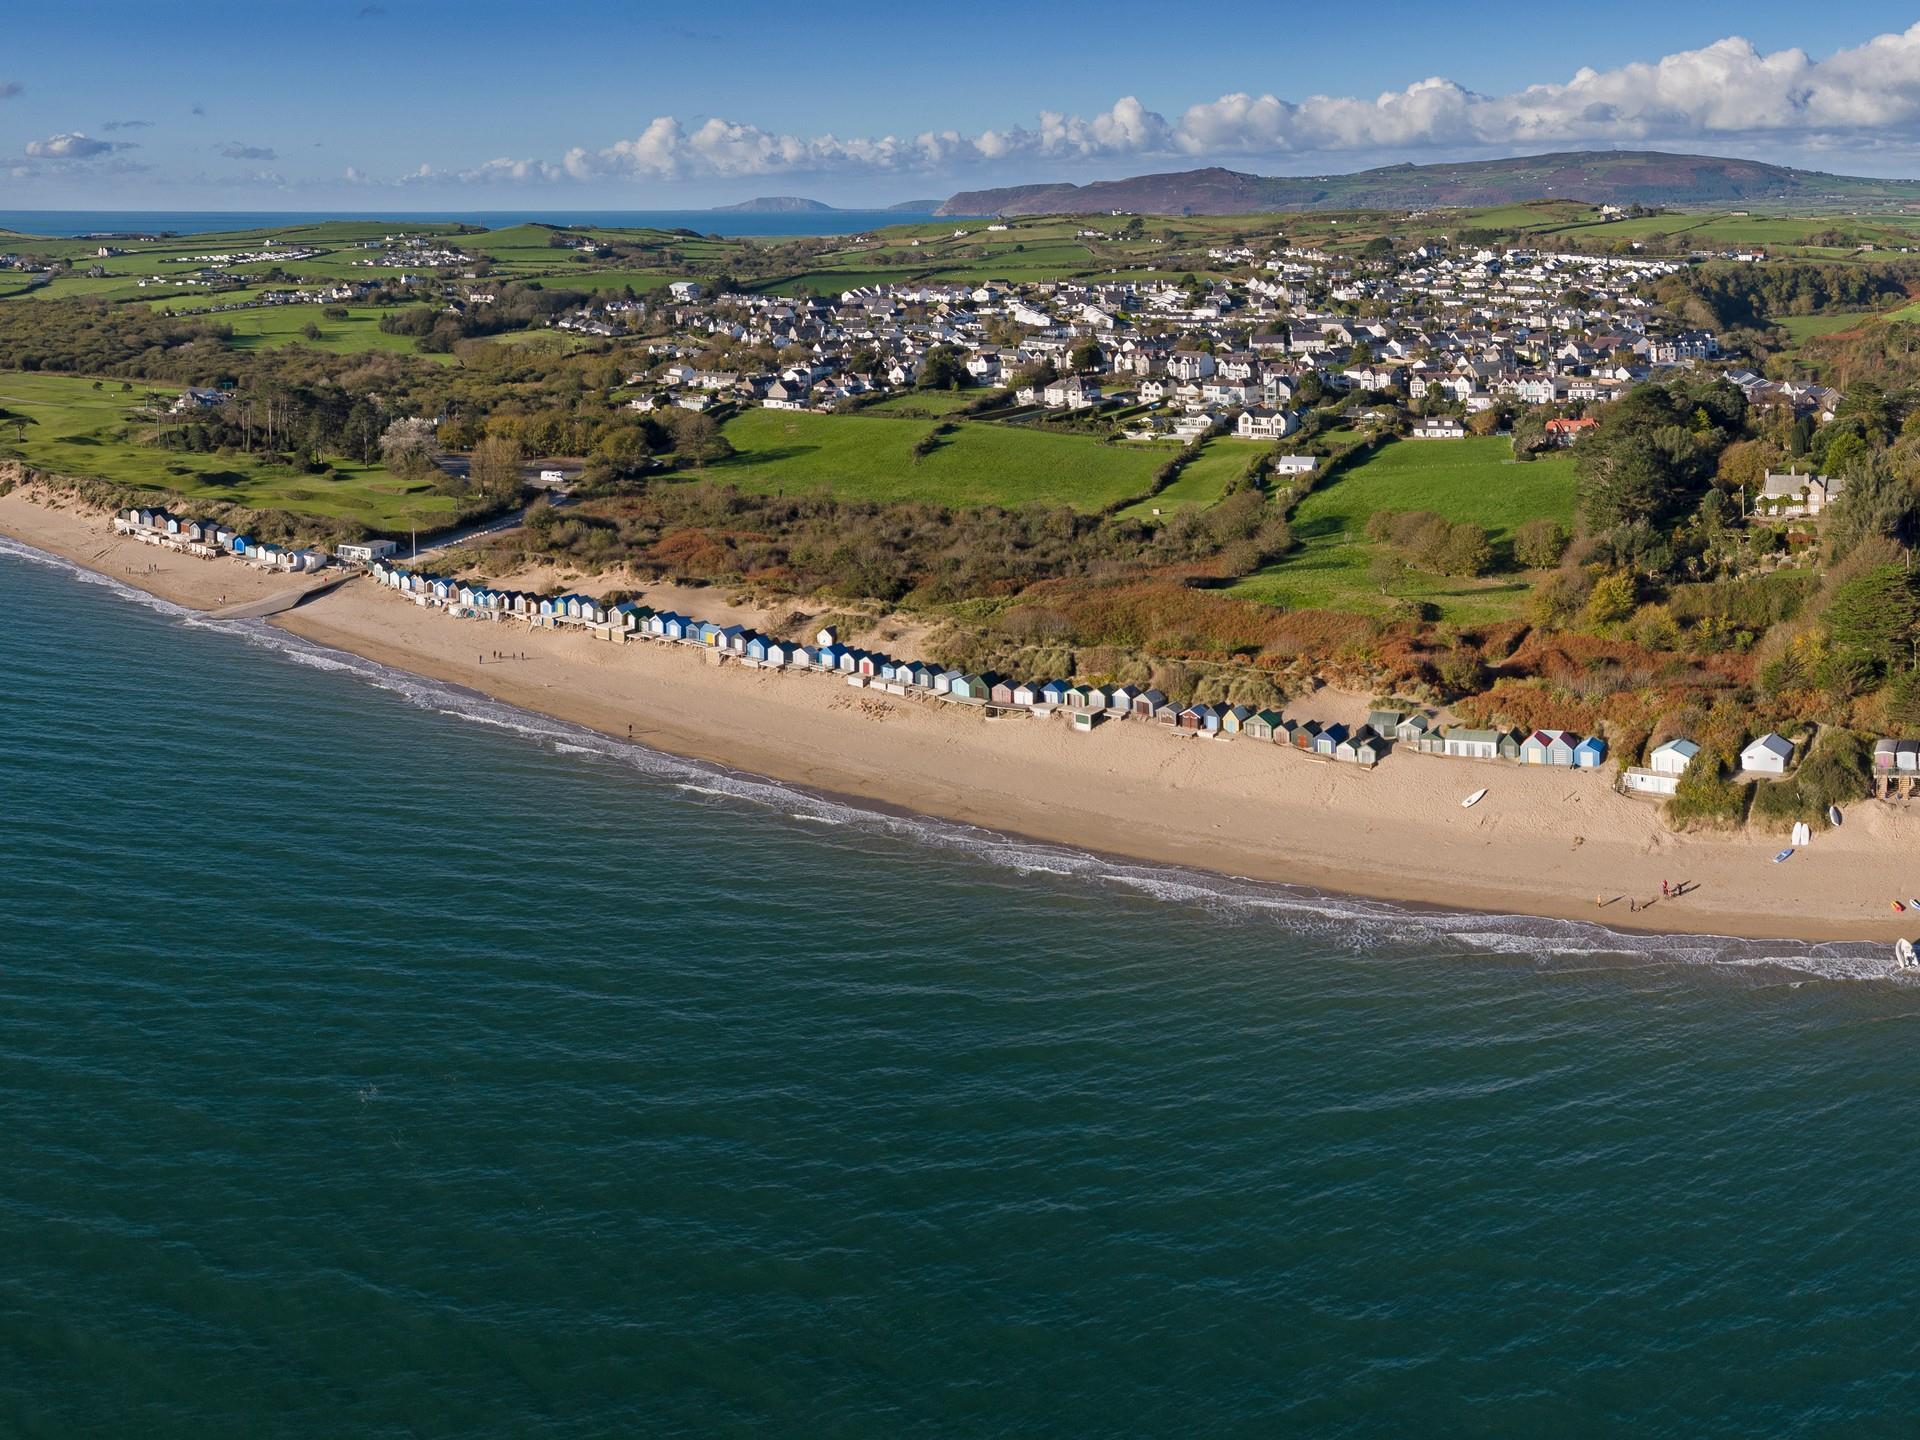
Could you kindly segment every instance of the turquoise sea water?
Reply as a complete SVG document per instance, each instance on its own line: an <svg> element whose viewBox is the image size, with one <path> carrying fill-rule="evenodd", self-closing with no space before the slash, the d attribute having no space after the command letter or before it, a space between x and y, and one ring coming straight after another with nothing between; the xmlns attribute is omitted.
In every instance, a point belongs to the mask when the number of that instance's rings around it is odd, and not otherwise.
<svg viewBox="0 0 1920 1440"><path fill-rule="evenodd" d="M0 546L0 1161L0 1434L37 1436L910 1435L1909 1435L1917 1402L1920 996L1865 948L1618 939L1590 926L1429 914L1140 868L883 816L640 752L248 625L215 625Z"/></svg>

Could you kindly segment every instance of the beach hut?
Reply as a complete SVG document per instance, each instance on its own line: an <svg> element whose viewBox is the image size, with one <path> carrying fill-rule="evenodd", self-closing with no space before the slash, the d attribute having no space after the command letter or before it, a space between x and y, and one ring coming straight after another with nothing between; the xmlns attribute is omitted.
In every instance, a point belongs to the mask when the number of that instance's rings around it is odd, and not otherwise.
<svg viewBox="0 0 1920 1440"><path fill-rule="evenodd" d="M1104 687L1098 686L1087 687L1086 708L1098 711L1105 711L1112 708L1111 692Z"/></svg>
<svg viewBox="0 0 1920 1440"><path fill-rule="evenodd" d="M1178 717L1178 725L1180 729L1198 732L1218 727L1218 720L1211 706L1197 701L1181 710Z"/></svg>
<svg viewBox="0 0 1920 1440"><path fill-rule="evenodd" d="M1318 738L1321 732L1319 722L1312 720L1294 722L1290 741L1294 747L1310 752L1314 750Z"/></svg>
<svg viewBox="0 0 1920 1440"><path fill-rule="evenodd" d="M1027 681L1013 688L1012 703L1019 706L1033 707L1045 704L1044 687Z"/></svg>
<svg viewBox="0 0 1920 1440"><path fill-rule="evenodd" d="M1104 711L1083 710L1070 712L1070 721L1072 729L1077 732L1089 732L1099 723L1106 718Z"/></svg>
<svg viewBox="0 0 1920 1440"><path fill-rule="evenodd" d="M1498 758L1517 762L1521 757L1521 748L1525 739L1517 730L1497 731L1497 752Z"/></svg>
<svg viewBox="0 0 1920 1440"><path fill-rule="evenodd" d="M1366 727L1376 736L1393 737L1397 732L1398 728L1405 716L1405 712L1395 710L1383 709L1370 712L1365 722Z"/></svg>
<svg viewBox="0 0 1920 1440"><path fill-rule="evenodd" d="M1156 722L1171 727L1178 727L1183 713L1182 708L1167 700L1155 708L1151 716Z"/></svg>
<svg viewBox="0 0 1920 1440"><path fill-rule="evenodd" d="M1392 731L1381 731L1382 736L1389 736L1399 743L1413 746L1418 749L1422 740L1428 735L1430 728L1427 717L1417 712L1403 717Z"/></svg>
<svg viewBox="0 0 1920 1440"><path fill-rule="evenodd" d="M1274 740L1277 727L1283 722L1279 713L1271 710L1262 710L1250 716L1243 723L1241 729L1243 733L1253 740L1269 744Z"/></svg>
<svg viewBox="0 0 1920 1440"><path fill-rule="evenodd" d="M1017 702L1015 697L1016 685L1008 679L999 679L989 687L987 698L993 704L1001 706L1014 706Z"/></svg>
<svg viewBox="0 0 1920 1440"><path fill-rule="evenodd" d="M836 669L843 674L858 674L862 660L866 658L866 652L851 648L841 648L836 658Z"/></svg>
<svg viewBox="0 0 1920 1440"><path fill-rule="evenodd" d="M892 663L890 657L875 653L864 653L858 659L856 669L857 673L870 678L880 676L883 670L890 670Z"/></svg>
<svg viewBox="0 0 1920 1440"><path fill-rule="evenodd" d="M1499 757L1502 736L1497 730L1479 729L1455 726L1444 732L1444 755L1457 758L1494 759Z"/></svg>
<svg viewBox="0 0 1920 1440"><path fill-rule="evenodd" d="M1108 691L1109 709L1117 712L1131 713L1141 693L1137 688L1130 685L1121 685Z"/></svg>
<svg viewBox="0 0 1920 1440"><path fill-rule="evenodd" d="M748 659L764 664L768 662L772 643L763 636L755 634L747 639L744 648L744 654Z"/></svg>
<svg viewBox="0 0 1920 1440"><path fill-rule="evenodd" d="M1054 706L1064 705L1070 688L1064 680L1055 679L1045 682L1041 688L1043 703Z"/></svg>
<svg viewBox="0 0 1920 1440"><path fill-rule="evenodd" d="M1774 732L1769 732L1754 739L1740 753L1740 769L1752 774L1783 775L1792 758L1794 748L1791 742Z"/></svg>
<svg viewBox="0 0 1920 1440"><path fill-rule="evenodd" d="M1576 768L1587 768L1598 769L1603 765L1606 754L1606 742L1599 737L1589 736L1577 741L1573 747L1573 763Z"/></svg>
<svg viewBox="0 0 1920 1440"><path fill-rule="evenodd" d="M816 666L823 671L839 671L843 648L836 644L825 644L817 647L814 652Z"/></svg>
<svg viewBox="0 0 1920 1440"><path fill-rule="evenodd" d="M1699 745L1685 738L1672 738L1653 748L1649 756L1648 768L1658 774L1677 776L1683 773L1699 751Z"/></svg>
<svg viewBox="0 0 1920 1440"><path fill-rule="evenodd" d="M1897 768L1897 742L1891 738L1882 738L1875 741L1873 756L1873 767L1878 772L1891 772Z"/></svg>
<svg viewBox="0 0 1920 1440"><path fill-rule="evenodd" d="M1311 749L1315 754L1336 757L1340 746L1347 738L1348 732L1346 725L1336 722L1323 727L1314 738Z"/></svg>
<svg viewBox="0 0 1920 1440"><path fill-rule="evenodd" d="M1904 773L1920 771L1920 741L1902 740L1897 743L1897 770Z"/></svg>
<svg viewBox="0 0 1920 1440"><path fill-rule="evenodd" d="M1520 763L1529 765L1572 765L1572 745L1565 732L1550 730L1534 730L1521 743Z"/></svg>
<svg viewBox="0 0 1920 1440"><path fill-rule="evenodd" d="M1335 748L1335 758L1342 761L1370 766L1378 763L1382 753L1380 735L1370 724L1363 724L1350 735L1340 741Z"/></svg>
<svg viewBox="0 0 1920 1440"><path fill-rule="evenodd" d="M990 685L982 676L971 674L959 674L950 679L946 693L952 698L959 700L983 700L990 691Z"/></svg>
<svg viewBox="0 0 1920 1440"><path fill-rule="evenodd" d="M1154 718L1167 703L1167 697L1157 689L1149 689L1137 695L1132 703L1132 708L1135 715L1141 718Z"/></svg>
<svg viewBox="0 0 1920 1440"><path fill-rule="evenodd" d="M1240 704L1221 708L1219 719L1219 728L1224 734L1235 735L1242 733L1246 721L1252 718L1256 713L1251 706Z"/></svg>
<svg viewBox="0 0 1920 1440"><path fill-rule="evenodd" d="M611 621L624 632L636 632L651 613L649 607L631 600L625 600L618 603L612 607Z"/></svg>
<svg viewBox="0 0 1920 1440"><path fill-rule="evenodd" d="M1072 709L1103 708L1103 706L1095 706L1093 702L1093 691L1087 686L1076 686L1069 689L1066 696L1066 705Z"/></svg>

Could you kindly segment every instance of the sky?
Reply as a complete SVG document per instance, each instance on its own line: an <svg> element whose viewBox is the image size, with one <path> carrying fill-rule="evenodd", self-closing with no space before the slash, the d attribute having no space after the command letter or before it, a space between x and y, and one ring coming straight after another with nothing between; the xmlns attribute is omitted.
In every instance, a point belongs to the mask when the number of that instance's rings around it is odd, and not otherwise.
<svg viewBox="0 0 1920 1440"><path fill-rule="evenodd" d="M617 0L376 0L286 0L234 10L83 0L53 18L7 27L0 48L0 208L341 211L683 209L789 194L859 208L1002 185L1107 178L1215 164L1262 174L1326 174L1384 164L1621 147L1735 155L1846 173L1920 178L1920 4L1622 3L1557 7L1506 0L1207 8L1118 0L1095 7L975 0L965 6L621 3Z"/></svg>

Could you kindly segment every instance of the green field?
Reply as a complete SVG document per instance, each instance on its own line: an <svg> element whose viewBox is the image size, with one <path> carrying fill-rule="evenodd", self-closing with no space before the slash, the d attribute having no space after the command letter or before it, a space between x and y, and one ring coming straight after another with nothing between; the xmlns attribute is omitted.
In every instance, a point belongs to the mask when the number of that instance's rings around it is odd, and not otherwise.
<svg viewBox="0 0 1920 1440"><path fill-rule="evenodd" d="M980 399L982 392L978 390L908 390L891 396L861 410L862 415L890 416L913 415L917 412L932 415L943 416L962 409Z"/></svg>
<svg viewBox="0 0 1920 1440"><path fill-rule="evenodd" d="M1185 465L1172 484L1155 496L1124 508L1117 513L1120 518L1151 520L1155 509L1167 516L1180 507L1212 505L1221 499L1226 486L1245 472L1255 457L1272 446L1267 442L1217 436L1208 440L1200 455Z"/></svg>
<svg viewBox="0 0 1920 1440"><path fill-rule="evenodd" d="M1507 439L1471 437L1460 441L1394 441L1308 496L1294 512L1293 526L1300 548L1284 560L1242 580L1231 592L1242 597L1297 608L1324 608L1376 613L1390 606L1369 573L1377 547L1364 536L1365 521L1378 510L1429 510L1455 521L1469 521L1488 528L1498 554L1520 524L1541 516L1570 523L1574 505L1573 460L1562 453L1526 463L1513 461ZM1468 622L1508 617L1521 608L1528 586L1511 574L1471 580L1413 573L1394 589L1394 597L1431 601L1447 621Z"/></svg>
<svg viewBox="0 0 1920 1440"><path fill-rule="evenodd" d="M380 318L394 311L377 307L348 307L345 320L325 317L320 306L308 304L265 307L224 312L203 318L231 327L233 348L246 349L297 344L332 353L383 351L415 354L413 337L381 331ZM311 323L320 331L317 341L301 333ZM436 355L425 357L446 362L450 356Z"/></svg>
<svg viewBox="0 0 1920 1440"><path fill-rule="evenodd" d="M312 476L284 466L262 466L246 455L202 454L161 449L141 443L137 435L160 428L161 422L145 415L147 387L137 383L125 392L119 380L100 381L38 374L0 373L0 410L27 417L24 441L16 441L16 426L0 420L0 455L14 455L53 474L94 478L253 507L359 521L372 527L399 530L416 523L424 527L448 523L456 511L455 502L425 483L405 481L382 468L335 462L333 476ZM163 403L178 392L161 390Z"/></svg>
<svg viewBox="0 0 1920 1440"><path fill-rule="evenodd" d="M912 450L938 421L856 415L842 416L752 409L727 422L724 432L739 454L704 471L707 477L759 493L828 492L841 499L921 502L959 506L1049 504L1093 511L1146 490L1154 472L1172 452L1172 446L1110 446L1089 435L1051 433L1019 426L962 421L934 452L916 461Z"/></svg>

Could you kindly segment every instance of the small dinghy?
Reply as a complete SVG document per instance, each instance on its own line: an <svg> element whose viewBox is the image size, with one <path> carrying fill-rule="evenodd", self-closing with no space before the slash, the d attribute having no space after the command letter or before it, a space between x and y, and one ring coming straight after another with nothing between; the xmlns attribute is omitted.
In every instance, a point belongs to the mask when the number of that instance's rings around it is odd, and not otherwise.
<svg viewBox="0 0 1920 1440"><path fill-rule="evenodd" d="M1902 970L1920 969L1920 955L1917 955L1913 944L1907 937L1900 937L1895 943L1894 949L1896 968Z"/></svg>
<svg viewBox="0 0 1920 1440"><path fill-rule="evenodd" d="M1794 849L1790 847L1777 853L1773 858L1772 863L1779 864L1789 859L1794 853Z"/></svg>
<svg viewBox="0 0 1920 1440"><path fill-rule="evenodd" d="M1842 814L1837 805L1830 805L1827 815L1830 825L1837 827L1842 824Z"/></svg>
<svg viewBox="0 0 1920 1440"><path fill-rule="evenodd" d="M1460 802L1462 808L1470 808L1476 804L1488 794L1488 788L1483 788L1474 792Z"/></svg>

